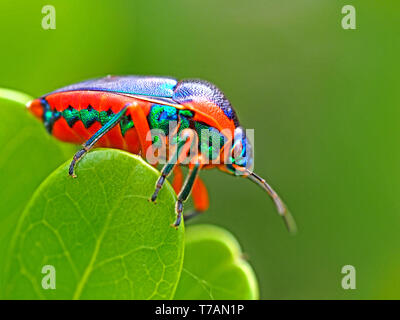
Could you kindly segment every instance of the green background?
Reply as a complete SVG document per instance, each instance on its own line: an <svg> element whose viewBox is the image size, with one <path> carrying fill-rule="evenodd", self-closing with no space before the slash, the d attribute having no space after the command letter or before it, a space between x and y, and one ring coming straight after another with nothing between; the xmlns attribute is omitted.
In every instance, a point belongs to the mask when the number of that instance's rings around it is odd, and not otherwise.
<svg viewBox="0 0 400 320"><path fill-rule="evenodd" d="M299 232L294 238L288 234L266 195L248 180L232 178L215 170L202 173L211 193L211 207L208 213L194 222L216 224L230 230L238 239L257 274L263 299L400 298L400 210L397 195L400 190L399 119L400 6L394 1L359 0L333 1L308 0L240 1L235 0L169 1L79 1L75 0L21 1L2 0L0 6L0 86L16 89L37 96L62 86L89 78L110 74L145 74L168 75L178 78L197 77L212 81L224 91L236 109L243 126L255 129L255 171L269 181L284 198L298 222ZM343 30L341 26L341 8L349 3L357 9L357 30ZM357 290L341 289L341 267L348 264L354 265L357 272ZM56 7L56 30L41 29L42 7L50 3Z"/></svg>

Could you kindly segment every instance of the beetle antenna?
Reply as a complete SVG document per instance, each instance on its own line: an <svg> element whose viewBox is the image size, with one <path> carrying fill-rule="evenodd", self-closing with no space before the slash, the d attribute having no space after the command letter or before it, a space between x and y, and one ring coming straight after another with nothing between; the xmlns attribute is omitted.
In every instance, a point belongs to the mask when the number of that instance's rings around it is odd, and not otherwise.
<svg viewBox="0 0 400 320"><path fill-rule="evenodd" d="M266 191L274 202L276 206L278 212L283 218L286 226L290 233L295 234L297 230L296 223L293 217L282 200L281 200L279 196L265 180L253 172L246 170L248 174L248 178L257 184Z"/></svg>

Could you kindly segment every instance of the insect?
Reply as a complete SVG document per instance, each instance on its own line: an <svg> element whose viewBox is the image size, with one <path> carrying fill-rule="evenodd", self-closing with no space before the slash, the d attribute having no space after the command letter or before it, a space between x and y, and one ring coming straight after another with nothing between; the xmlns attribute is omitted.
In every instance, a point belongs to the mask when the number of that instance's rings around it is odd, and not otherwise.
<svg viewBox="0 0 400 320"><path fill-rule="evenodd" d="M217 168L225 172L250 179L266 191L275 203L278 212L283 218L290 231L295 229L294 221L282 200L266 181L252 171L253 156L251 144L239 122L236 114L229 101L215 85L202 80L178 80L167 77L139 76L108 76L82 82L61 88L32 101L27 104L28 109L38 118L42 120L47 131L61 141L84 145L75 155L69 167L69 174L75 178L75 165L93 147L108 147L120 149L145 157L147 151L155 146L155 141L147 139L149 131L156 129L166 134L174 133L180 137L176 141L174 156L167 160L155 185L155 190L150 200L155 203L159 192L168 176L174 172L173 186L178 196L175 208L176 219L172 226L177 228L181 222L184 202L192 195L195 211L185 214L183 218L188 219L207 210L209 205L207 189L199 176L200 169ZM188 151L184 147L186 142L190 140L193 146L193 134L204 135L204 131L217 139L217 148L207 146L203 148L199 139L194 144L198 151L195 157L190 162L185 164L178 159ZM188 175L183 182L182 165L187 165L189 169ZM175 126L171 129L170 125L174 120ZM231 138L225 139L230 132Z"/></svg>

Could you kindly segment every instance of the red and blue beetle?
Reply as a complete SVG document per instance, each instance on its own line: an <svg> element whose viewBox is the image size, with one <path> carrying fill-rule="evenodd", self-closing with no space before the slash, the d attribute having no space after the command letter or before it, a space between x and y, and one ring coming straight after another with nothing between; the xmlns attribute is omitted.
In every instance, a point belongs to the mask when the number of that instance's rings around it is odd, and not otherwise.
<svg viewBox="0 0 400 320"><path fill-rule="evenodd" d="M121 149L145 157L147 149L152 147L154 141L147 139L149 130L158 129L168 135L171 121L176 123L175 134L190 131L201 135L201 130L207 130L220 138L222 131L231 132L231 141L222 140L216 156L214 150L201 148L200 142L197 143L198 153L194 160L188 163L189 172L184 182L181 168L183 162L168 160L162 169L153 194L150 200L154 202L165 180L173 170L174 174L173 186L178 196L176 204L176 220L172 226L178 227L181 221L184 201L192 194L195 209L192 213L184 215L185 220L208 209L209 203L206 187L198 175L200 170L216 167L222 171L234 174L239 172L240 176L248 178L259 185L270 195L290 231L295 229L294 221L285 205L268 183L251 170L253 161L252 148L244 130L240 125L236 113L228 100L217 87L207 81L190 79L180 81L167 77L139 76L109 76L73 84L54 91L28 103L27 107L36 117L42 120L47 131L59 140L77 144L83 144L83 148L75 154L69 168L69 174L75 178L75 165L93 147L107 147ZM180 153L186 152L177 139L176 159L180 159ZM190 135L185 134L182 141L186 142ZM230 156L235 152L239 151L240 157ZM220 161L209 162L210 158L216 159Z"/></svg>

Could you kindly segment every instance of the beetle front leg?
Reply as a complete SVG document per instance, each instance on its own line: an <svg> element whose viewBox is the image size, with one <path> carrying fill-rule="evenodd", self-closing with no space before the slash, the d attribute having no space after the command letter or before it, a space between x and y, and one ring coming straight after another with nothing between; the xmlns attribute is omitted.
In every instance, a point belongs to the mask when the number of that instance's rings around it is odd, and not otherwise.
<svg viewBox="0 0 400 320"><path fill-rule="evenodd" d="M73 159L70 164L69 169L69 175L76 179L76 175L74 171L76 165L86 154L96 143L97 141L114 127L120 122L126 111L129 106L129 104L123 108L115 115L103 126L84 144L82 149L81 149L74 155Z"/></svg>
<svg viewBox="0 0 400 320"><path fill-rule="evenodd" d="M157 198L158 194L162 187L166 179L170 174L172 171L176 166L180 155L183 150L182 146L186 143L187 139L186 139L179 141L177 146L176 151L174 154L168 161L164 166L161 171L161 176L157 179L155 190L150 200L150 201L155 202Z"/></svg>
<svg viewBox="0 0 400 320"><path fill-rule="evenodd" d="M89 149L84 146L84 147L77 152L75 154L72 161L71 162L69 168L69 175L75 178L77 177L74 171L75 167L77 163L89 150Z"/></svg>
<svg viewBox="0 0 400 320"><path fill-rule="evenodd" d="M155 190L150 200L151 202L155 202L157 198L158 194L162 187L167 177L168 177L172 170L176 165L176 163L168 163L162 168L161 172L161 176L157 179Z"/></svg>
<svg viewBox="0 0 400 320"><path fill-rule="evenodd" d="M175 209L177 216L176 220L172 225L173 227L178 228L181 222L183 209L183 203L186 201L190 194L199 172L201 168L201 162L199 158L198 157L196 162L191 169L186 179L183 187L178 196L178 199L176 203Z"/></svg>

